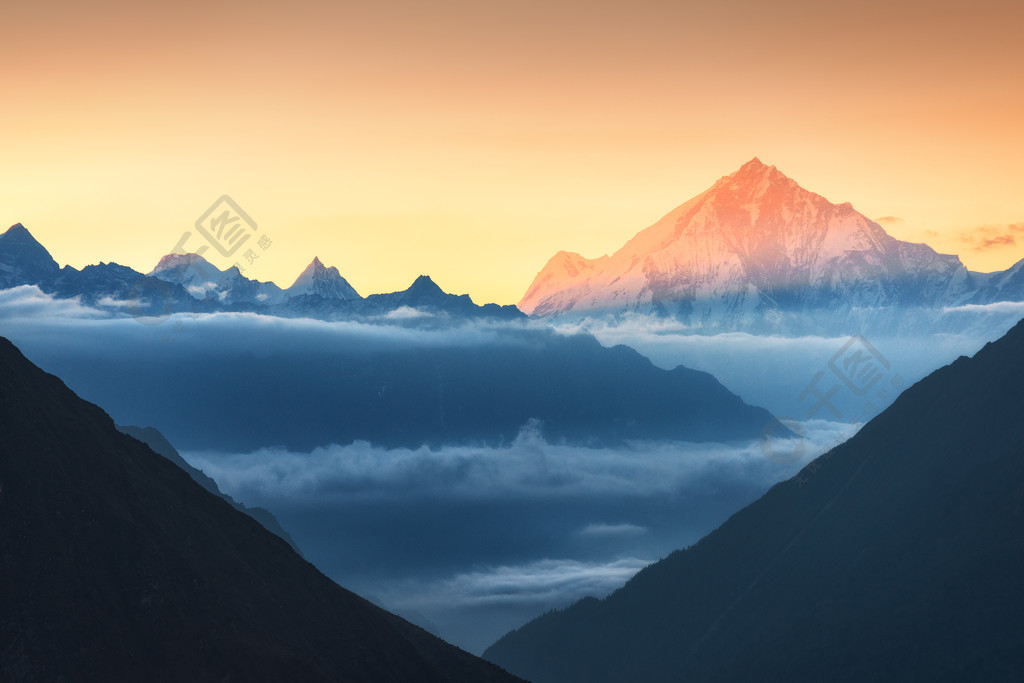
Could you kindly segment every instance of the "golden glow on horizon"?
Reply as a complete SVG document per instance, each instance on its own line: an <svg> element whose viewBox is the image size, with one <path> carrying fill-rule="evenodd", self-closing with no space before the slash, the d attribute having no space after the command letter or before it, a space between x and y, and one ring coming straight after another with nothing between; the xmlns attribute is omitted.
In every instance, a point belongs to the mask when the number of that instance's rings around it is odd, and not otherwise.
<svg viewBox="0 0 1024 683"><path fill-rule="evenodd" d="M801 0L779 3L726 2L697 7L657 1L630 5L531 1L495 7L470 2L339 4L322 1L249 7L246 3L140 5L103 2L86 5L60 0L0 9L8 33L0 47L5 103L0 112L0 224L24 223L61 263L79 267L107 258L147 272L218 196L228 193L248 212L274 243L246 273L287 287L314 255L337 267L361 294L405 288L420 273L430 274L444 289L499 303L517 302L537 271L560 248L594 257L616 249L635 233L755 155L835 203L847 201L899 238L925 242L979 270L1001 269L1024 257L1024 133L1024 63L1017 46L1024 10L1017 2L868 3L833 8Z"/></svg>

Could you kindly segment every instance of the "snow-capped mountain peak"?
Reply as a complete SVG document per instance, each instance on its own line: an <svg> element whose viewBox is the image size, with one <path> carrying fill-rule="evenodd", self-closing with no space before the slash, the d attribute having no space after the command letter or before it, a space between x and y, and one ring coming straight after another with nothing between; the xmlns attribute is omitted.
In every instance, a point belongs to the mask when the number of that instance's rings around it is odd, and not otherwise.
<svg viewBox="0 0 1024 683"><path fill-rule="evenodd" d="M337 268L325 266L319 258L315 257L286 291L290 297L312 295L327 299L349 300L362 298L341 275Z"/></svg>
<svg viewBox="0 0 1024 683"><path fill-rule="evenodd" d="M281 289L271 282L260 282L246 278L236 265L222 271L199 254L193 253L171 253L160 258L158 265L148 274L165 281L180 284L195 298L202 300L214 300L229 307L235 308L249 304L259 307L267 306L281 302L284 297Z"/></svg>
<svg viewBox="0 0 1024 683"><path fill-rule="evenodd" d="M214 268L207 260L197 253L171 253L162 257L149 275L155 275L161 272L181 268L186 268L190 266L207 267Z"/></svg>
<svg viewBox="0 0 1024 683"><path fill-rule="evenodd" d="M674 316L694 325L743 329L770 311L842 306L888 306L915 303L938 305L964 295L968 273L957 257L938 254L926 246L899 242L847 203L837 205L804 188L775 168L755 158L638 234L612 255L590 260L574 253L558 252L539 273L518 306L528 314L549 315L639 312Z"/></svg>

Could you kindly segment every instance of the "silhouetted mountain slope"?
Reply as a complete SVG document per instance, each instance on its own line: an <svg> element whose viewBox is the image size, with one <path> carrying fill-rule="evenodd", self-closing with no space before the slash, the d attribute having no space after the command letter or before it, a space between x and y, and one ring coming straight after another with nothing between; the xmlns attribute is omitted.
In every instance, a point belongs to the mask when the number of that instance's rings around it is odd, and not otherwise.
<svg viewBox="0 0 1024 683"><path fill-rule="evenodd" d="M152 427L120 426L116 429L148 445L153 451L169 460L188 473L193 480L206 490L225 500L233 507L257 520L268 530L285 540L297 553L302 554L294 540L280 524L276 517L267 509L260 507L249 507L234 500L231 496L222 492L216 482L202 471L190 465L158 430Z"/></svg>
<svg viewBox="0 0 1024 683"><path fill-rule="evenodd" d="M78 393L104 406L121 422L158 425L182 449L198 448L244 452L275 444L298 450L362 440L388 447L511 442L530 419L538 419L548 439L598 445L637 440L737 441L758 438L764 429L777 425L772 414L745 403L709 374L680 367L667 372L628 347L603 348L593 337L582 335L565 337L543 329L502 329L490 339L463 346L458 339L426 344L395 343L387 329L369 343L344 337L308 338L293 332L286 343L263 344L254 336L256 354L212 332L201 342L124 348L137 361L127 366L93 343L59 351L60 356L34 356L40 364L62 376Z"/></svg>
<svg viewBox="0 0 1024 683"><path fill-rule="evenodd" d="M1024 322L998 341L987 345L972 359L962 358L914 385L849 441L813 462L794 478L776 486L693 547L676 553L644 570L604 601L588 599L563 611L550 613L503 637L484 656L537 683L585 681L711 681L1018 680L1024 664L1024 442Z"/></svg>
<svg viewBox="0 0 1024 683"><path fill-rule="evenodd" d="M28 362L9 341L0 338L0 680L9 681L512 681L506 673L446 644L332 583L275 535L196 484L184 471L117 429L107 415Z"/></svg>

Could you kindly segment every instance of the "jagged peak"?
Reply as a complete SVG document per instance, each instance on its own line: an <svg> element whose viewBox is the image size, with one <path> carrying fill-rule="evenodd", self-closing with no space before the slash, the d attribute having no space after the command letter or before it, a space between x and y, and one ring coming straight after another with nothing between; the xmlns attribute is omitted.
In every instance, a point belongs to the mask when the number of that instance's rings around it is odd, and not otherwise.
<svg viewBox="0 0 1024 683"><path fill-rule="evenodd" d="M1 258L10 265L18 265L14 262L21 261L21 267L26 267L35 272L32 278L38 280L45 275L51 275L59 270L59 266L45 247L19 222L13 225L0 235L0 244L2 248Z"/></svg>
<svg viewBox="0 0 1024 683"><path fill-rule="evenodd" d="M426 275L419 275L405 292L423 294L430 293L434 294L439 293L444 294L445 292L434 282L430 276Z"/></svg>
<svg viewBox="0 0 1024 683"><path fill-rule="evenodd" d="M748 184L763 181L761 180L795 182L781 172L773 165L768 165L762 162L758 157L754 158L744 164L736 171L722 178L719 183L727 182L731 184Z"/></svg>
<svg viewBox="0 0 1024 683"><path fill-rule="evenodd" d="M792 200L799 197L818 203L827 202L825 198L804 188L794 180L780 171L773 165L767 165L756 157L739 167L737 171L722 177L707 191L695 199L716 203L724 200L728 202L739 201L743 203L761 203L765 201L775 203Z"/></svg>
<svg viewBox="0 0 1024 683"><path fill-rule="evenodd" d="M6 238L12 242L30 243L34 243L38 244L38 242L28 229L22 223L18 222L9 227L0 237Z"/></svg>
<svg viewBox="0 0 1024 683"><path fill-rule="evenodd" d="M749 161L742 165L739 171L759 171L769 169L775 169L775 167L764 164L759 158L755 156Z"/></svg>
<svg viewBox="0 0 1024 683"><path fill-rule="evenodd" d="M317 256L316 256L302 272L299 277L300 280L304 276L322 278L326 276L341 278L339 270L333 266L328 266Z"/></svg>
<svg viewBox="0 0 1024 683"><path fill-rule="evenodd" d="M300 274L292 285L293 288L301 285L308 284L314 278L318 280L326 277L324 276L341 278L340 273L336 267L328 267L320 260L317 255Z"/></svg>
<svg viewBox="0 0 1024 683"><path fill-rule="evenodd" d="M338 298L342 299L359 298L358 294L345 279L337 268L333 266L326 266L317 256L310 263L287 290L293 294L309 289L313 293L330 298Z"/></svg>

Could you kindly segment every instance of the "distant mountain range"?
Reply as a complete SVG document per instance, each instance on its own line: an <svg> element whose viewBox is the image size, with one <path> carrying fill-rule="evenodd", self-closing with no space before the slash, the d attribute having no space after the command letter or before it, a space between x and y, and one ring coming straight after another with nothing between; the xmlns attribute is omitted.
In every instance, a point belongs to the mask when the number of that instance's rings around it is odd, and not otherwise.
<svg viewBox="0 0 1024 683"><path fill-rule="evenodd" d="M526 317L514 306L476 305L468 295L448 295L427 276L421 276L405 291L361 297L334 267L327 267L316 257L289 288L282 289L273 283L247 279L234 265L223 272L197 254L170 254L161 258L152 272L143 274L112 262L87 266L80 271L69 266L60 267L45 248L19 222L0 235L0 289L31 284L59 298L77 297L84 304L105 310L136 316L164 315L180 312L244 311L287 317L310 317L329 320L401 315L437 316L463 318L513 320Z"/></svg>
<svg viewBox="0 0 1024 683"><path fill-rule="evenodd" d="M230 321L168 344L111 330L109 343L101 328L82 329L76 345L33 345L25 350L44 368L61 376L82 396L105 407L120 423L157 424L178 448L247 452L268 446L282 446L299 451L360 440L388 447L511 443L524 426L533 419L551 441L604 447L633 440L732 441L756 439L766 430L785 430L768 411L745 403L709 374L681 367L665 371L629 347L605 348L589 335L562 336L546 329L500 329L477 341L470 335L444 335L414 343L380 334L367 338L330 333L310 338L304 330L285 330L276 338L255 327Z"/></svg>
<svg viewBox="0 0 1024 683"><path fill-rule="evenodd" d="M512 442L525 424L535 419L550 440L598 446L634 440L737 441L757 438L766 428L786 431L768 411L746 404L709 374L681 367L665 371L628 347L605 348L589 335L562 336L543 326L504 324L527 319L515 306L477 305L466 295L445 294L429 277L421 276L405 291L360 297L338 272L316 258L289 289L247 279L234 267L222 272L196 254L169 254L147 275L113 263L62 269L24 227L16 224L0 237L0 286L29 285L118 314L161 315L173 312L249 311L282 318L309 317L327 320L387 320L380 332L344 333L310 343L301 329L275 325L287 341L259 344L254 349L236 344L243 321L205 321L206 342L192 344L189 334L170 345L175 328L167 325L164 338L145 341L145 325L126 335L99 327L81 330L82 340L96 333L95 343L42 345L27 342L26 352L90 400L102 405L122 423L158 425L179 447L246 451L274 445L301 450L362 440L387 447ZM423 344L393 331L409 324L446 326L468 320L481 323L471 335L439 334ZM116 341L99 337L116 333Z"/></svg>
<svg viewBox="0 0 1024 683"><path fill-rule="evenodd" d="M404 683L409 681L511 683L516 678L450 645L334 584L273 533L197 484L185 472L138 441L119 432L101 409L78 398L58 379L34 367L8 340L0 338L0 619L0 679L7 681L253 681Z"/></svg>
<svg viewBox="0 0 1024 683"><path fill-rule="evenodd" d="M234 266L222 272L198 254L168 254L146 275L113 263L62 269L20 223L0 236L0 288L29 284L62 298L77 297L87 305L144 316L186 311L245 311L331 320L392 315L409 307L422 314L474 318L516 319L527 315L558 320L642 314L678 319L696 332L738 331L789 334L897 334L962 330L963 317L944 317L949 308L1024 300L1024 259L1002 273L970 272L956 256L936 253L929 245L899 241L847 203L836 205L755 158L633 237L615 253L591 260L573 252L560 251L544 265L517 306L477 305L467 296L448 295L423 275L407 291L361 297L337 270L315 258L288 289L248 279Z"/></svg>
<svg viewBox="0 0 1024 683"><path fill-rule="evenodd" d="M577 253L559 252L541 270L518 305L524 313L546 317L581 317L638 313L676 318L698 331L809 332L840 328L850 319L856 321L852 332L863 332L866 323L873 328L896 331L906 310L938 311L948 306L1024 300L1024 260L1003 273L984 274L969 272L956 256L939 254L926 245L898 241L848 204L837 205L800 187L796 182L755 158L638 234L612 255L589 260Z"/></svg>
<svg viewBox="0 0 1024 683"><path fill-rule="evenodd" d="M550 613L508 634L486 651L485 657L536 683L584 683L698 681L1014 681L1024 669L1024 583L1019 579L1024 560L1024 326L1022 321L1000 340L937 371L909 389L849 441L813 461L795 477L778 485L695 545L650 566L604 600L586 599L564 610Z"/></svg>

